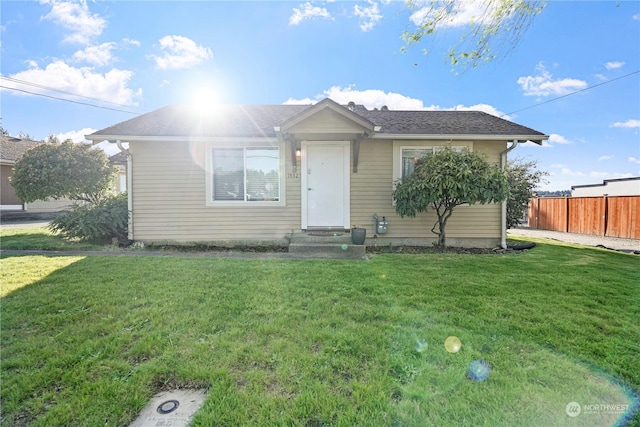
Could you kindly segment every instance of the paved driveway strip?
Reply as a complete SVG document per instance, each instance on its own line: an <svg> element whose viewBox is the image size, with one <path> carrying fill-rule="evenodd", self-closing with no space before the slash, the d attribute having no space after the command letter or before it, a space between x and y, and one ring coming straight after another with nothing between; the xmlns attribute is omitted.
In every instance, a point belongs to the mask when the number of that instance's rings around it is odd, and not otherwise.
<svg viewBox="0 0 640 427"><path fill-rule="evenodd" d="M619 251L629 252L640 251L640 240L636 239L631 239L580 234L555 231L541 230L523 227L523 228L508 229L508 235L542 238L555 240L587 246L602 247Z"/></svg>

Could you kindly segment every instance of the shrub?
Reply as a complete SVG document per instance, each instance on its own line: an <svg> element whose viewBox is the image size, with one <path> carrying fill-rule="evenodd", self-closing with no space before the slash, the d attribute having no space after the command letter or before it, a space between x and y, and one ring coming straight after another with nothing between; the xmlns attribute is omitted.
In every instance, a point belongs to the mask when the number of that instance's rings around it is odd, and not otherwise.
<svg viewBox="0 0 640 427"><path fill-rule="evenodd" d="M93 242L109 242L114 238L125 241L128 231L128 206L126 193L104 196L101 200L93 204L75 205L68 213L53 220L49 227L52 231L60 234L66 238L75 238L81 240Z"/></svg>

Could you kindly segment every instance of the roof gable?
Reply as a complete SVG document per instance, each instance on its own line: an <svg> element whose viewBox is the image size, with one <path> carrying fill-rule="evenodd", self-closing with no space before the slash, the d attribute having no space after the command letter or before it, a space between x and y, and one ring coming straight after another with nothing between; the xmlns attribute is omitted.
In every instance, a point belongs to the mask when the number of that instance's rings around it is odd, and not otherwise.
<svg viewBox="0 0 640 427"><path fill-rule="evenodd" d="M376 126L366 118L343 106L328 98L325 99L311 106L285 121L280 125L278 130L284 133L299 125L315 116L317 116L327 112L333 112L335 116L341 117L359 127L364 129L369 132L372 132Z"/></svg>

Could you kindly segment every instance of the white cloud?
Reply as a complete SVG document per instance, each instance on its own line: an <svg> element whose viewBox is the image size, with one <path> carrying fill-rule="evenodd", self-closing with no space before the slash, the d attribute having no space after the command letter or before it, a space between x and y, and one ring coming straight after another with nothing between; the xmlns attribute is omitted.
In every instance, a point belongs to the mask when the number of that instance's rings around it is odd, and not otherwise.
<svg viewBox="0 0 640 427"><path fill-rule="evenodd" d="M453 3L453 9L448 10L444 7L436 7L437 2L431 3L432 2L411 14L410 19L416 26L421 26L436 17L445 16L440 25L446 27L458 27L482 20L483 16L490 16L496 8L498 2L493 2L486 0L466 0Z"/></svg>
<svg viewBox="0 0 640 427"><path fill-rule="evenodd" d="M368 108L379 108L385 105L390 109L401 110L422 110L426 109L422 101L418 99L412 98L396 93L373 89L361 91L355 89L351 86L346 87L334 86L313 98L295 99L290 98L284 104L313 104L324 98L330 98L337 103L345 105L352 101L358 104L364 105Z"/></svg>
<svg viewBox="0 0 640 427"><path fill-rule="evenodd" d="M55 134L59 141L64 141L69 139L76 143L92 144L91 142L85 139L85 135L91 134L97 131L97 129L89 128L85 128L76 131L72 131ZM115 143L111 143L105 140L97 144L93 145L93 149L99 149L105 152L106 156L111 156L120 152L120 150ZM128 148L128 144L126 142L123 147Z"/></svg>
<svg viewBox="0 0 640 427"><path fill-rule="evenodd" d="M377 3L371 0L366 0L370 7L362 7L359 5L354 5L354 12L355 16L359 17L361 21L360 29L365 32L371 31L375 26L383 17L379 10Z"/></svg>
<svg viewBox="0 0 640 427"><path fill-rule="evenodd" d="M123 43L133 45L137 47L139 47L141 46L141 42L137 40L127 38L123 38L125 39L122 39Z"/></svg>
<svg viewBox="0 0 640 427"><path fill-rule="evenodd" d="M64 141L70 138L74 142L78 143L82 142L83 143L90 143L85 139L85 135L93 133L97 131L97 129L88 128L84 128L76 131L71 131L63 133L59 133L55 135L60 141Z"/></svg>
<svg viewBox="0 0 640 427"><path fill-rule="evenodd" d="M613 159L615 157L612 155L603 155L598 158L599 161L604 161Z"/></svg>
<svg viewBox="0 0 640 427"><path fill-rule="evenodd" d="M629 157L628 158L628 162L633 163L639 164L640 166L640 159L636 158L632 156L631 156Z"/></svg>
<svg viewBox="0 0 640 427"><path fill-rule="evenodd" d="M585 176L585 173L579 171L575 171L567 167L562 167L564 168L560 168L560 175L564 176L577 177L581 177Z"/></svg>
<svg viewBox="0 0 640 427"><path fill-rule="evenodd" d="M285 105L312 105L318 102L318 100L316 99L306 98L300 99L290 98L284 102L282 103Z"/></svg>
<svg viewBox="0 0 640 427"><path fill-rule="evenodd" d="M120 152L120 150L115 143L111 143L107 141L103 141L93 146L95 147L94 148L103 150L107 156L111 156ZM128 148L128 144L123 144L124 148Z"/></svg>
<svg viewBox="0 0 640 427"><path fill-rule="evenodd" d="M558 134L550 134L549 137L549 142L555 144L570 144L573 143L564 137Z"/></svg>
<svg viewBox="0 0 640 427"><path fill-rule="evenodd" d="M298 99L290 98L283 104L309 105L313 104L325 98L329 98L340 104L345 105L352 101L358 104L363 104L367 109L380 108L386 106L392 110L426 110L459 111L482 111L508 120L511 118L491 105L485 104L478 104L470 106L458 105L451 107L443 107L435 105L425 106L422 100L406 96L398 93L390 92L386 92L378 89L358 90L351 86L346 87L334 86L311 98Z"/></svg>
<svg viewBox="0 0 640 427"><path fill-rule="evenodd" d="M524 91L524 95L529 96L537 96L564 95L587 87L587 83L581 80L570 78L558 79L554 80L552 75L541 63L536 66L537 75L533 76L520 77L517 81Z"/></svg>
<svg viewBox="0 0 640 427"><path fill-rule="evenodd" d="M213 57L211 49L198 45L192 40L184 36L173 35L164 37L159 40L160 47L164 52L163 56L150 55L155 59L157 68L162 69L180 69L192 67L204 61Z"/></svg>
<svg viewBox="0 0 640 427"><path fill-rule="evenodd" d="M640 20L640 14L634 14L632 17L632 19L636 20Z"/></svg>
<svg viewBox="0 0 640 427"><path fill-rule="evenodd" d="M293 13L289 19L289 25L298 25L304 20L309 20L313 18L317 18L332 19L331 14L327 10L327 9L312 5L311 2L305 2L307 3L300 4L298 8L293 8Z"/></svg>
<svg viewBox="0 0 640 427"><path fill-rule="evenodd" d="M616 122L610 125L610 127L621 128L639 128L640 126L640 120L634 119L630 119L625 122Z"/></svg>
<svg viewBox="0 0 640 427"><path fill-rule="evenodd" d="M142 96L142 89L135 91L126 86L133 75L131 71L115 69L110 70L104 74L94 73L90 67L75 68L59 60L47 65L44 70L36 66L27 70L11 75L12 78L25 81L52 88L114 103L121 104L134 105L134 98ZM33 87L5 81L5 85L23 90L34 91ZM56 92L52 92L56 97L61 95ZM43 94L47 91L38 91Z"/></svg>
<svg viewBox="0 0 640 427"><path fill-rule="evenodd" d="M605 63L605 67L607 70L618 69L625 65L625 62L621 61L611 61L613 62L609 62Z"/></svg>
<svg viewBox="0 0 640 427"><path fill-rule="evenodd" d="M530 141L520 144L521 147L526 148L553 148L553 147L547 140L543 140L541 145L534 143Z"/></svg>
<svg viewBox="0 0 640 427"><path fill-rule="evenodd" d="M82 50L78 51L73 55L73 59L78 62L83 62L98 66L104 66L109 64L113 59L112 51L115 47L115 43L110 42L95 46L89 46Z"/></svg>
<svg viewBox="0 0 640 427"><path fill-rule="evenodd" d="M81 0L77 2L52 0L41 0L41 4L47 4L51 5L51 9L49 13L41 17L41 20L49 20L69 31L69 34L64 38L64 42L84 44L87 44L102 33L107 24L106 20L101 17L97 14L92 14L89 9L85 0Z"/></svg>
<svg viewBox="0 0 640 427"><path fill-rule="evenodd" d="M488 104L477 104L467 107L462 105L458 105L452 108L436 108L439 109L445 110L464 111L480 111L511 121L511 117L502 112L494 107Z"/></svg>

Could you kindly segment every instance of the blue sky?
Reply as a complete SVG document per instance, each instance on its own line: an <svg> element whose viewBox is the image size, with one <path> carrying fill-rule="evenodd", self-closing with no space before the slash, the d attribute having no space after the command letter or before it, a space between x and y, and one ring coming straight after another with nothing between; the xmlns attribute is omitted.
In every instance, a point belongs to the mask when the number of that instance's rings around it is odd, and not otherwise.
<svg viewBox="0 0 640 427"><path fill-rule="evenodd" d="M446 49L461 36L464 26L452 26L403 53L402 32L415 27L415 18L402 1L196 1L112 1L108 2L3 1L0 5L1 20L0 115L3 127L15 136L22 132L41 140L50 134L81 141L84 135L169 104L191 102L201 97L223 103L270 104L315 102L328 96L341 104L352 100L371 108L387 105L391 109L477 109L512 120L552 136L544 146L521 145L510 155L538 161L539 168L551 174L541 189L556 190L640 174L640 1L549 1L516 48L500 60L456 74L446 60ZM463 1L459 16L471 16L478 1Z"/></svg>

